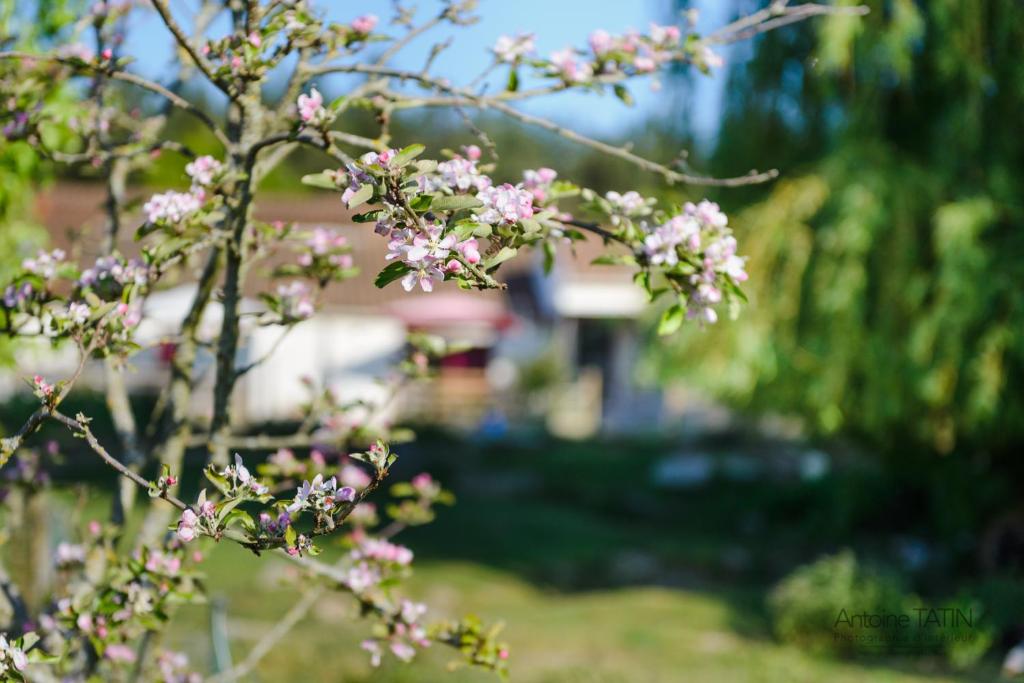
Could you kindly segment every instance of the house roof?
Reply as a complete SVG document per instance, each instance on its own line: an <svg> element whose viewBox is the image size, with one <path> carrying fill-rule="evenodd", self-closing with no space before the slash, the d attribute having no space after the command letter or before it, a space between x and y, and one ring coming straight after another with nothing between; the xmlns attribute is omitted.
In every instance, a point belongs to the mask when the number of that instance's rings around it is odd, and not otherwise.
<svg viewBox="0 0 1024 683"><path fill-rule="evenodd" d="M327 308L375 310L387 309L401 317L416 307L405 302L395 311L392 304L431 295L409 294L396 284L382 289L373 286L373 276L385 262L386 240L374 233L370 225L352 223L350 213L341 203L336 193L310 192L300 194L261 193L256 202L256 218L269 222L280 220L306 226L327 225L341 229L352 245L355 264L362 271L358 277L328 287L321 302ZM82 263L91 262L99 255L105 226L105 189L101 184L63 181L37 197L37 216L50 233L53 246L64 248ZM590 263L606 249L599 239L593 239L560 248L555 272L547 283L550 289L572 285L572 296L552 297L556 310L562 308L562 301L576 302L566 310L558 310L564 315L575 315L577 308L589 317L602 315L602 303L590 296L588 292L619 292L611 299L619 303L603 315L622 315L635 308L634 304L622 304L625 287L632 288L629 269L613 266L595 266ZM443 287L445 308L457 307L459 299L467 302L467 309L480 306L476 302L493 302L488 310L506 305L506 296L500 291L466 291ZM499 274L505 280L533 279L533 273L539 270L539 253L505 263ZM119 240L119 249L127 255L137 254L139 246L132 238L141 220L140 211L138 220L125 226ZM246 292L251 295L267 288L266 275L274 264L270 262L255 269ZM142 202L149 192L135 186L128 193L128 201Z"/></svg>

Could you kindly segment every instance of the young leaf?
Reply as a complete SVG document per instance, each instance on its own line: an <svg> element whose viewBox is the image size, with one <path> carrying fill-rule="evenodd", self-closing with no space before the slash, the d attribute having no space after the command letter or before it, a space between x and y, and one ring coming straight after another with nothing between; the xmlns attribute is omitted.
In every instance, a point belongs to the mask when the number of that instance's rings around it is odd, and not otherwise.
<svg viewBox="0 0 1024 683"><path fill-rule="evenodd" d="M395 261L386 266L377 276L374 283L377 288L382 288L405 275L409 270L407 265L399 261Z"/></svg>
<svg viewBox="0 0 1024 683"><path fill-rule="evenodd" d="M401 150L395 157L391 164L394 168L400 168L405 166L425 151L425 146L421 144L412 144Z"/></svg>
<svg viewBox="0 0 1024 683"><path fill-rule="evenodd" d="M681 305L676 303L664 311L661 317L658 329L658 335L669 335L675 332L680 328L685 317L685 311Z"/></svg>
<svg viewBox="0 0 1024 683"><path fill-rule="evenodd" d="M333 173L329 171L323 171L319 173L304 175L301 179L302 184L318 188L335 190L338 189Z"/></svg>
<svg viewBox="0 0 1024 683"><path fill-rule="evenodd" d="M619 83L614 86L614 93L622 102L628 106L632 106L634 104L634 100L631 94L627 88Z"/></svg>
<svg viewBox="0 0 1024 683"><path fill-rule="evenodd" d="M510 247L503 247L500 251L485 261L484 266L487 271L514 257L517 253L517 249Z"/></svg>
<svg viewBox="0 0 1024 683"><path fill-rule="evenodd" d="M374 190L374 186L369 183L360 186L360 188L353 194L348 203L348 208L352 209L363 204L373 196Z"/></svg>
<svg viewBox="0 0 1024 683"><path fill-rule="evenodd" d="M467 195L438 195L434 199L430 207L436 211L453 211L476 208L483 206L482 202L474 197Z"/></svg>

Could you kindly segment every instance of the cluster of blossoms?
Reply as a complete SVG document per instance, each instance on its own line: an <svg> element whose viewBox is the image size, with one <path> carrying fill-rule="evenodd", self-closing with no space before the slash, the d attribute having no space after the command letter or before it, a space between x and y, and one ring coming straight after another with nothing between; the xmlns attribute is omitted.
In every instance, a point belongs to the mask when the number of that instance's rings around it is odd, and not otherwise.
<svg viewBox="0 0 1024 683"><path fill-rule="evenodd" d="M342 280L355 274L352 250L348 239L340 230L322 227L317 227L304 236L303 241L297 245L299 252L296 264L288 264L278 267L275 271L276 276L299 276L311 278L323 286L333 280Z"/></svg>
<svg viewBox="0 0 1024 683"><path fill-rule="evenodd" d="M443 279L452 249L456 246L457 238L451 234L445 234L441 224L433 224L420 229L404 228L395 228L390 231L386 260L403 262L408 268L408 273L402 278L402 287L409 292L418 285L426 292L432 291L434 281Z"/></svg>
<svg viewBox="0 0 1024 683"><path fill-rule="evenodd" d="M46 381L45 378L38 374L32 377L32 385L34 394L42 400L47 401L51 399L55 394L56 390L56 386Z"/></svg>
<svg viewBox="0 0 1024 683"><path fill-rule="evenodd" d="M478 222L494 225L498 224L511 225L534 216L534 193L520 185L506 183L496 187L488 187L477 194L477 199L481 201L484 208L475 215Z"/></svg>
<svg viewBox="0 0 1024 683"><path fill-rule="evenodd" d="M33 300L36 290L30 283L26 282L19 285L11 283L5 288L2 301L5 308L9 310L25 310Z"/></svg>
<svg viewBox="0 0 1024 683"><path fill-rule="evenodd" d="M414 558L411 550L383 539L362 537L356 547L349 552L348 559L350 563L345 572L345 582L349 589L358 595L362 595L381 584L389 576L408 567Z"/></svg>
<svg viewBox="0 0 1024 683"><path fill-rule="evenodd" d="M61 249L55 249L51 252L39 251L37 256L33 258L27 258L22 261L22 268L27 272L36 275L46 280L56 277L59 268L64 264L66 257L66 253Z"/></svg>
<svg viewBox="0 0 1024 683"><path fill-rule="evenodd" d="M464 155L455 154L452 159L438 164L436 175L422 175L418 180L421 191L426 192L435 192L447 187L459 192L482 191L493 186L490 178L479 170L478 165L482 153L479 147L471 144L463 149Z"/></svg>
<svg viewBox="0 0 1024 683"><path fill-rule="evenodd" d="M371 33L376 27L380 19L376 15L370 14L360 16L353 20L350 24L352 31L358 34L367 35Z"/></svg>
<svg viewBox="0 0 1024 683"><path fill-rule="evenodd" d="M9 640L6 634L0 634L0 678L6 679L12 670L19 673L24 671L28 664L28 658L22 648L15 645L13 641Z"/></svg>
<svg viewBox="0 0 1024 683"><path fill-rule="evenodd" d="M433 508L436 504L452 505L454 498L450 492L444 490L439 483L426 473L421 473L413 478L409 483L403 483L395 484L391 489L391 493L399 502L388 507L387 511L389 516L397 522L410 526L426 524L432 521L435 516Z"/></svg>
<svg viewBox="0 0 1024 683"><path fill-rule="evenodd" d="M427 292L432 291L435 283L449 276L463 277L484 259L476 235L512 228L536 218L541 204L550 201L557 172L547 168L526 171L521 183L496 185L478 164L482 152L474 144L445 162L423 162L411 176L418 196L403 201L400 196L408 190L388 186L397 182L413 157L421 151L395 150L368 153L339 173L325 175L332 183L344 185L342 201L352 209L376 196L383 209L367 214L376 222L375 231L389 239L386 260L400 269L393 271L408 292L417 287Z"/></svg>
<svg viewBox="0 0 1024 683"><path fill-rule="evenodd" d="M58 543L55 553L55 563L58 569L66 570L80 566L85 563L86 555L85 547L79 544L73 544L65 542Z"/></svg>
<svg viewBox="0 0 1024 683"><path fill-rule="evenodd" d="M192 672L188 669L189 664L187 656L183 653L172 651L162 651L157 658L157 669L161 677L162 683L202 683L202 677L198 673Z"/></svg>
<svg viewBox="0 0 1024 683"><path fill-rule="evenodd" d="M259 529L263 534L275 537L283 536L290 527L292 522L291 517L287 511L280 513L275 517L265 511L259 514Z"/></svg>
<svg viewBox="0 0 1024 683"><path fill-rule="evenodd" d="M258 498L269 494L269 487L263 484L244 466L241 456L235 453L233 464L227 466L217 474L215 481L224 494L233 497L241 497L245 498L254 497Z"/></svg>
<svg viewBox="0 0 1024 683"><path fill-rule="evenodd" d="M50 289L51 281L58 276L61 270L66 264L66 253L59 248L49 252L40 250L35 257L25 258L22 263L23 277L24 281L19 283L15 282L8 284L3 293L2 300L3 307L10 311L27 311L35 304L46 299L46 291Z"/></svg>
<svg viewBox="0 0 1024 683"><path fill-rule="evenodd" d="M608 191L605 196L611 207L609 214L611 225L618 226L624 218L635 218L651 214L652 207L656 200L645 198L635 191L630 191L623 193Z"/></svg>
<svg viewBox="0 0 1024 683"><path fill-rule="evenodd" d="M667 63L687 59L697 62L703 67L721 66L721 59L702 43L698 43L700 52L693 52L694 48L682 42L682 30L676 26L665 26L652 23L647 34L636 31L615 35L600 29L591 33L588 40L589 51L568 47L551 53L546 60L530 59L535 53L534 35L526 34L501 36L492 48L496 61L514 66L526 61L540 67L542 74L559 78L567 85L589 84L598 76L607 76L651 73Z"/></svg>
<svg viewBox="0 0 1024 683"><path fill-rule="evenodd" d="M309 286L300 281L294 281L289 283L278 286L276 306L281 317L286 321L296 321L308 319L316 312L312 292Z"/></svg>
<svg viewBox="0 0 1024 683"><path fill-rule="evenodd" d="M389 631L386 636L364 640L360 646L371 655L371 666L380 666L385 646L399 659L404 662L409 662L415 657L416 647L425 648L431 644L425 629L419 622L427 610L425 605L407 600L402 600L396 613L391 620Z"/></svg>
<svg viewBox="0 0 1024 683"><path fill-rule="evenodd" d="M492 51L499 62L513 64L517 63L535 52L535 34L519 34L515 36L504 35L499 37L492 49Z"/></svg>
<svg viewBox="0 0 1024 683"><path fill-rule="evenodd" d="M383 539L367 538L351 553L351 557L357 561L364 560L400 566L409 566L413 559L413 553L410 549Z"/></svg>
<svg viewBox="0 0 1024 683"><path fill-rule="evenodd" d="M181 223L200 210L202 204L201 199L192 192L185 192L170 191L163 193L155 194L142 206L148 222L155 224L164 224L175 225Z"/></svg>
<svg viewBox="0 0 1024 683"><path fill-rule="evenodd" d="M316 88L312 88L309 95L299 94L297 101L297 106L299 118L304 127L322 129L329 125L334 119L334 113L324 106L324 99L322 95Z"/></svg>
<svg viewBox="0 0 1024 683"><path fill-rule="evenodd" d="M339 503L355 501L356 492L354 488L346 486L339 487L335 476L325 480L321 474L317 474L311 481L306 481L299 487L293 500L285 510L292 515L307 510L322 514L331 515Z"/></svg>
<svg viewBox="0 0 1024 683"><path fill-rule="evenodd" d="M106 298L118 298L123 288L130 285L143 286L149 281L149 270L144 263L136 259L126 260L118 256L112 255L98 258L93 266L83 271L78 280L78 286L82 288L88 288L102 292L108 290L111 296Z"/></svg>
<svg viewBox="0 0 1024 683"><path fill-rule="evenodd" d="M209 531L215 519L216 513L216 508L213 502L205 499L205 490L200 493L200 499L197 504L198 513L191 508L186 508L182 513L176 529L177 538L185 544L193 540L201 533Z"/></svg>
<svg viewBox="0 0 1024 683"><path fill-rule="evenodd" d="M688 303L687 316L710 323L717 322L717 314L713 307L722 301L721 276L726 275L735 283L746 281L745 260L736 254L737 245L728 228L728 219L717 204L705 200L697 204L687 203L682 213L657 226L643 225L649 232L644 241L645 254L651 264L673 268L684 259L691 261L696 270L689 275L685 284Z"/></svg>
<svg viewBox="0 0 1024 683"><path fill-rule="evenodd" d="M224 172L224 166L220 161L209 155L205 155L197 158L186 165L185 171L192 181L191 192L200 199L204 198L204 191L215 184L222 176Z"/></svg>
<svg viewBox="0 0 1024 683"><path fill-rule="evenodd" d="M208 197L209 190L216 185L224 175L225 167L220 161L209 155L203 155L186 164L185 171L191 181L191 186L188 192L169 191L153 195L143 206L143 211L150 224L172 227L181 225L191 218L201 210Z"/></svg>

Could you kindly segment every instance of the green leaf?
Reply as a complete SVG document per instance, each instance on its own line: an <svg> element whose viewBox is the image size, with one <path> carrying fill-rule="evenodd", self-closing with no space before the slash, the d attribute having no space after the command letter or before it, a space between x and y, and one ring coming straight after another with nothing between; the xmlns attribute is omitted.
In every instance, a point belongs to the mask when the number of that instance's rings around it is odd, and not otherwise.
<svg viewBox="0 0 1024 683"><path fill-rule="evenodd" d="M661 317L658 328L658 335L669 335L675 332L680 328L685 317L685 311L681 305L676 303L664 311Z"/></svg>
<svg viewBox="0 0 1024 683"><path fill-rule="evenodd" d="M628 106L632 106L634 104L634 100L631 94L627 88L619 83L614 86L614 93L622 102Z"/></svg>
<svg viewBox="0 0 1024 683"><path fill-rule="evenodd" d="M319 173L304 175L301 179L302 184L318 188L336 190L338 187L335 178L334 172L328 171L323 171Z"/></svg>
<svg viewBox="0 0 1024 683"><path fill-rule="evenodd" d="M415 164L416 171L414 172L418 175L433 173L437 170L438 164L437 160L426 159L428 160L417 160Z"/></svg>
<svg viewBox="0 0 1024 683"><path fill-rule="evenodd" d="M243 498L239 497L226 500L218 506L218 517L217 515L218 526L222 526L226 517L230 514L232 510L243 502Z"/></svg>
<svg viewBox="0 0 1024 683"><path fill-rule="evenodd" d="M453 211L476 208L483 206L482 202L474 197L469 195L438 195L434 199L430 207L436 211Z"/></svg>
<svg viewBox="0 0 1024 683"><path fill-rule="evenodd" d="M384 214L383 210L378 209L360 214L357 214L352 217L353 222L360 223L366 223L375 222Z"/></svg>
<svg viewBox="0 0 1024 683"><path fill-rule="evenodd" d="M383 288L392 282L404 276L410 270L407 265L399 261L395 261L384 268L377 276L374 282L375 286L379 288Z"/></svg>
<svg viewBox="0 0 1024 683"><path fill-rule="evenodd" d="M94 323L111 312L118 306L118 302L107 302L96 308L90 317L90 322Z"/></svg>
<svg viewBox="0 0 1024 683"><path fill-rule="evenodd" d="M520 221L527 235L541 232L542 228L540 222L532 218L528 218Z"/></svg>
<svg viewBox="0 0 1024 683"><path fill-rule="evenodd" d="M365 203L374 195L374 185L367 183L360 186L360 188L353 194L348 203L348 208L352 209Z"/></svg>
<svg viewBox="0 0 1024 683"><path fill-rule="evenodd" d="M514 257L517 253L517 249L510 247L503 247L500 251L485 261L484 266L487 271Z"/></svg>
<svg viewBox="0 0 1024 683"><path fill-rule="evenodd" d="M549 241L545 241L543 245L544 259L544 263L543 265L545 274L550 274L554 266L556 257L556 249L555 244Z"/></svg>
<svg viewBox="0 0 1024 683"><path fill-rule="evenodd" d="M605 254L594 259L591 263L593 265L621 265L636 266L637 264L636 258L631 254Z"/></svg>
<svg viewBox="0 0 1024 683"><path fill-rule="evenodd" d="M422 194L417 196L410 201L410 205L413 210L419 212L424 212L430 209L434 197L432 195Z"/></svg>
<svg viewBox="0 0 1024 683"><path fill-rule="evenodd" d="M507 91L514 92L519 89L519 80L518 71L514 68L510 70L507 85L506 87Z"/></svg>
<svg viewBox="0 0 1024 683"><path fill-rule="evenodd" d="M426 149L424 145L416 143L408 146L401 150L395 157L391 164L394 168L400 168L406 166L414 159L423 153Z"/></svg>
<svg viewBox="0 0 1024 683"><path fill-rule="evenodd" d="M477 229L485 224L482 224L467 220L457 223L454 227L453 231L459 240L464 240L474 235Z"/></svg>

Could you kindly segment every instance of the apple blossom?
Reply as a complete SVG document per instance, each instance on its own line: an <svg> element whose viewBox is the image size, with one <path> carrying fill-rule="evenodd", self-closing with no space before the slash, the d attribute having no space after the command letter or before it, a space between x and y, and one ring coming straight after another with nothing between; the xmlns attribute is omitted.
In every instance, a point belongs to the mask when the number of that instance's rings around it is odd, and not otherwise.
<svg viewBox="0 0 1024 683"><path fill-rule="evenodd" d="M201 208L201 201L196 194L170 191L154 195L143 205L143 210L149 223L162 223L174 225L184 221Z"/></svg>
<svg viewBox="0 0 1024 683"><path fill-rule="evenodd" d="M377 15L369 14L358 17L351 22L351 27L357 34L368 34L372 32L379 21Z"/></svg>
<svg viewBox="0 0 1024 683"><path fill-rule="evenodd" d="M535 38L534 34L521 34L514 36L504 35L499 37L492 49L492 51L499 62L510 63L515 63L534 52L535 48Z"/></svg>
<svg viewBox="0 0 1024 683"><path fill-rule="evenodd" d="M567 84L586 83L593 77L593 68L590 63L582 60L573 48L567 48L551 53L549 60L558 74Z"/></svg>
<svg viewBox="0 0 1024 683"><path fill-rule="evenodd" d="M58 267L63 263L66 257L66 253L60 249L56 249L50 252L40 251L35 258L27 258L22 263L22 268L26 271L38 275L44 279L51 279L56 275Z"/></svg>
<svg viewBox="0 0 1024 683"><path fill-rule="evenodd" d="M322 95L315 87L310 90L310 95L302 94L298 95L297 104L299 117L303 125L317 128L321 128L325 127L333 121L334 116L324 105L324 100Z"/></svg>
<svg viewBox="0 0 1024 683"><path fill-rule="evenodd" d="M28 664L28 660L24 651L19 647L15 645L13 641L9 640L7 634L0 633L0 677L4 676L6 671L11 668L19 672L24 671Z"/></svg>
<svg viewBox="0 0 1024 683"><path fill-rule="evenodd" d="M208 187L214 182L215 178L223 172L223 164L212 156L208 155L204 155L197 158L185 166L185 173L192 179L194 189Z"/></svg>
<svg viewBox="0 0 1024 683"><path fill-rule="evenodd" d="M306 320L314 314L315 309L310 289L304 282L294 281L286 285L281 285L276 290L281 302L281 312L286 320Z"/></svg>

